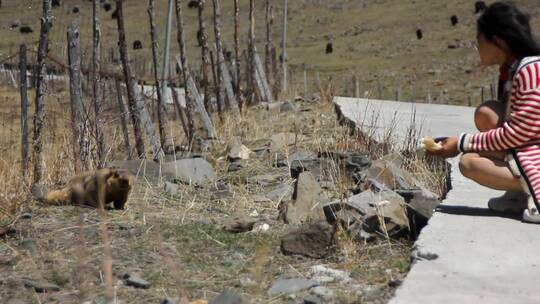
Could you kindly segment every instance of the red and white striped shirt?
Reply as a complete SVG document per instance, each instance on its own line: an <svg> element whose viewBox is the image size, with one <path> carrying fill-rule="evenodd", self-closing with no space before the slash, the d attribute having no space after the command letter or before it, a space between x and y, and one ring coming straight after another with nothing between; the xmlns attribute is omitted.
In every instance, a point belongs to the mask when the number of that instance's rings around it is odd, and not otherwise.
<svg viewBox="0 0 540 304"><path fill-rule="evenodd" d="M461 134L459 142L459 149L461 152L482 151L502 151L510 149L540 144L540 62L540 58L533 57L529 57L521 63L513 79L512 88L509 102L510 104L510 111L507 119L501 127L483 132L472 134ZM531 62L532 58L537 59Z"/></svg>
<svg viewBox="0 0 540 304"><path fill-rule="evenodd" d="M521 61L512 80L511 94L508 100L506 118L502 126L491 130L474 134L461 134L458 143L458 149L462 152L502 151L509 152L511 156L509 164L513 173L520 175L524 190L531 194L538 209L540 209L540 57L527 57ZM512 161L515 160L516 170Z"/></svg>

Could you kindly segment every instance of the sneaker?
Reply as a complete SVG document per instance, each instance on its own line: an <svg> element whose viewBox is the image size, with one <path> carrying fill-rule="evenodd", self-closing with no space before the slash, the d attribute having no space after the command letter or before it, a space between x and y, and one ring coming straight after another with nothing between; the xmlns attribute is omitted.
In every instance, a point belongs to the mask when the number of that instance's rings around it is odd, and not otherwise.
<svg viewBox="0 0 540 304"><path fill-rule="evenodd" d="M506 191L502 196L490 199L488 202L488 206L490 210L497 212L512 213L521 213L523 209L527 208L528 195L524 192L518 191Z"/></svg>
<svg viewBox="0 0 540 304"><path fill-rule="evenodd" d="M540 224L540 214L536 206L532 197L531 196L528 200L528 204L527 208L523 211L523 216L522 218L524 222Z"/></svg>

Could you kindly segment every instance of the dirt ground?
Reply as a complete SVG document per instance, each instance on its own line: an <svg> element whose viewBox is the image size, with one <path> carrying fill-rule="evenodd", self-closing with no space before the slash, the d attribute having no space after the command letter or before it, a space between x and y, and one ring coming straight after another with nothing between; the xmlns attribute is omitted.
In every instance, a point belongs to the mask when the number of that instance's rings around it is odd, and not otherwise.
<svg viewBox="0 0 540 304"><path fill-rule="evenodd" d="M387 240L380 238L370 243L357 243L342 234L339 245L330 256L321 260L282 255L279 248L281 237L295 229L295 225L286 225L277 219L278 210L275 202L256 200L257 196L268 190L262 185L246 183L246 177L264 173L277 174L283 183L292 183L287 168L273 168L272 160L276 155L250 158L247 167L237 172L227 172L228 162L222 157L228 152L226 143L211 152L215 159L212 163L217 171L218 183L229 184L230 197L215 199L215 185L198 186L180 185L180 192L175 195L164 193L162 185L153 186L140 179L130 197L127 211L109 211L101 220L96 210L71 206L44 207L32 200L25 201L20 207L21 216L13 226L14 231L4 236L0 244L0 286L0 298L3 302L12 297L31 303L74 303L83 299L93 300L102 298L104 291L102 267L102 228L107 230L111 242L115 297L122 303L157 303L166 297L186 296L190 299L212 299L225 288L230 288L255 303L298 303L307 292L299 293L294 297L269 297L266 292L273 282L283 277L309 277L311 266L323 264L331 268L348 271L353 281L348 285L336 282L325 285L335 291L334 303L384 303L392 294L397 282L405 276L410 263L411 239ZM362 151L361 144L343 127L339 126L331 104L298 103L300 110L278 114L263 110L251 109L241 122L226 126L221 130L239 130L238 126L256 120L260 126L235 133L252 147L271 134L285 131L300 132L308 138L296 147L313 151L318 148L323 150ZM221 229L222 223L236 215L255 215L270 225L268 232L229 233ZM46 293L37 293L23 284L25 278L58 285L61 291ZM147 290L126 286L123 274L136 272L152 285ZM345 181L337 181L333 196L340 197L348 190Z"/></svg>

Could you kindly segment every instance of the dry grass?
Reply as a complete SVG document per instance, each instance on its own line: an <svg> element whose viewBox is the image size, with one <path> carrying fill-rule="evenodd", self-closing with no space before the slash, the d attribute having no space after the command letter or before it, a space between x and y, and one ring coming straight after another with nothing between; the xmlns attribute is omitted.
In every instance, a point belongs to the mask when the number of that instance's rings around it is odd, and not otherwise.
<svg viewBox="0 0 540 304"><path fill-rule="evenodd" d="M14 295L38 303L61 297L66 303L78 302L89 297L103 297L107 286L112 289L113 298L128 301L155 302L166 296L186 295L190 298L212 298L225 287L233 288L256 303L285 303L287 298L267 298L265 291L280 276L309 276L309 268L315 264L327 264L331 267L351 272L356 286L346 288L337 283L329 284L337 291L339 303L354 303L358 300L375 303L383 302L391 296L394 289L387 284L406 275L411 244L408 240L382 240L362 245L343 232L339 233L339 250L333 255L320 261L284 256L278 252L280 237L294 228L275 221L278 206L273 202L255 202L254 197L269 190L263 186L245 183L245 177L273 172L279 174L284 182L291 182L287 168L272 167L277 157L285 157L290 151L285 150L275 155L250 159L247 168L228 174L225 156L231 143L238 137L252 148L264 144L271 135L280 132L302 133L306 138L291 148L312 151L366 151L380 156L385 151L357 134L351 137L349 128L338 124L332 103L332 85L323 83L322 101L318 104L297 103L301 110L283 114L249 107L241 117L234 119L227 115L222 123L214 116L219 137L206 155L218 172L218 180L229 185L232 198L214 200L210 187L183 185L176 196L164 194L160 184L156 187L141 181L134 190L127 211L108 212L103 218L93 210L74 207L43 208L30 199L27 188L21 181L19 168L13 165L20 159L18 141L14 142L2 159L2 194L15 199L1 201L5 221L16 219L21 212L32 212L32 221L19 219L15 226L19 235L6 237L6 244L18 251L17 257L9 262L13 269L3 272L2 286L12 286L0 294L0 300ZM63 107L47 106L48 123L45 151L46 184L52 187L65 182L73 172L66 93L59 92L47 97ZM238 214L249 214L255 211L272 224L270 232L263 234L231 234L218 228L224 220ZM111 143L109 159L125 158L115 112L110 110L106 125L107 142ZM327 194L337 199L346 196L352 182L336 163L325 170L326 178L335 182L336 190ZM16 283L23 275L61 285L62 292L50 295L36 294ZM153 285L148 291L124 286L121 276L126 271L137 271ZM179 122L172 119L169 128L176 144L183 141ZM34 254L21 248L23 238L32 238L38 249ZM105 256L112 262L112 283L106 284L110 277L102 266ZM12 117L8 124L14 128L13 138L18 138L18 118ZM17 95L11 89L2 88L10 94L11 107L17 107ZM111 245L112 255L102 251L108 239ZM363 290L363 295L358 294L353 290Z"/></svg>

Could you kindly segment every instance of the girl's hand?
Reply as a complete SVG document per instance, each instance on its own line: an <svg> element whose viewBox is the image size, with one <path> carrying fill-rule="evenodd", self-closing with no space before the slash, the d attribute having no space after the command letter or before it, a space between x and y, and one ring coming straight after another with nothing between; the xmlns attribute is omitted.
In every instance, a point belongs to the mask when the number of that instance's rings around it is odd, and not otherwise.
<svg viewBox="0 0 540 304"><path fill-rule="evenodd" d="M437 156L444 158L452 158L457 156L461 153L458 150L458 137L446 137L448 138L440 139L435 139L437 143L438 142L442 144L442 149L435 151L429 152L431 151L426 151L427 154Z"/></svg>

